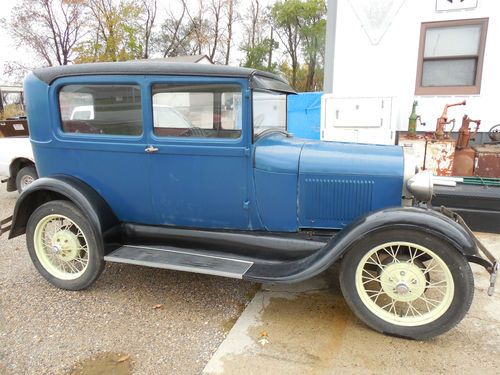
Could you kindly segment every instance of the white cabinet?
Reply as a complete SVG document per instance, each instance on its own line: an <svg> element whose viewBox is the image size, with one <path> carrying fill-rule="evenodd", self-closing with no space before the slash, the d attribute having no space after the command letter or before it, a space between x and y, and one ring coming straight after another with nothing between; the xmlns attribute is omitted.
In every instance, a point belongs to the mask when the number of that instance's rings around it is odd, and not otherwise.
<svg viewBox="0 0 500 375"><path fill-rule="evenodd" d="M330 140L363 143L380 144L394 144L394 132L391 125L393 101L392 97L364 97L352 98L336 97L330 94L326 94L322 96L321 140Z"/></svg>

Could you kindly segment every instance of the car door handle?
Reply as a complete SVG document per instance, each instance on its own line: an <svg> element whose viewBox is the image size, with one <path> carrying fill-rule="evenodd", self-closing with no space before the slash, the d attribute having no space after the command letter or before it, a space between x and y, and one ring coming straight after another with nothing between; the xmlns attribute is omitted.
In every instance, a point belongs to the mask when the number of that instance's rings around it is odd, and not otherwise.
<svg viewBox="0 0 500 375"><path fill-rule="evenodd" d="M145 149L145 152L150 153L154 153L158 151L159 149L151 145Z"/></svg>

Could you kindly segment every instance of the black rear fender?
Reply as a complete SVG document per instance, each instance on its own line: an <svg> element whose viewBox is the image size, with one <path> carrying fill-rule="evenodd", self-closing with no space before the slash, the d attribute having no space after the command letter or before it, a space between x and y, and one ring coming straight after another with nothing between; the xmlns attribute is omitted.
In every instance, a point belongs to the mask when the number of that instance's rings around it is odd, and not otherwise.
<svg viewBox="0 0 500 375"><path fill-rule="evenodd" d="M471 261L479 255L474 241L471 237L459 224L442 214L429 209L410 207L399 207L380 210L362 217L349 225L332 238L325 246L315 253L305 258L295 261L285 262L278 266L273 266L254 264L242 278L262 282L292 282L305 280L322 272L328 268L348 251L355 251L357 242L366 236L389 229L408 229L426 234L430 236L436 236L445 241Z"/></svg>
<svg viewBox="0 0 500 375"><path fill-rule="evenodd" d="M118 221L115 215L109 206L101 196L90 186L78 179L70 176L62 175L54 175L56 176L40 178L31 184L21 193L15 206L9 238L13 238L26 233L26 226L30 216L39 206L49 201L56 200L67 200L72 202L80 209L90 222L99 235L114 226Z"/></svg>

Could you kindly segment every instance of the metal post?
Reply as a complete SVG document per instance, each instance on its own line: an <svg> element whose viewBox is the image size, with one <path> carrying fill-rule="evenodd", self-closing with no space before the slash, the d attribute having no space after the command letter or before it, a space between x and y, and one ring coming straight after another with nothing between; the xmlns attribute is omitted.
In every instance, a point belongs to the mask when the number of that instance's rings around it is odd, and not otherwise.
<svg viewBox="0 0 500 375"><path fill-rule="evenodd" d="M325 94L333 92L334 58L335 50L335 45L337 22L337 6L338 0L328 0L326 33L325 46L324 76L324 84L323 91Z"/></svg>
<svg viewBox="0 0 500 375"><path fill-rule="evenodd" d="M4 108L3 101L3 94L1 88L0 91L0 112L3 112Z"/></svg>

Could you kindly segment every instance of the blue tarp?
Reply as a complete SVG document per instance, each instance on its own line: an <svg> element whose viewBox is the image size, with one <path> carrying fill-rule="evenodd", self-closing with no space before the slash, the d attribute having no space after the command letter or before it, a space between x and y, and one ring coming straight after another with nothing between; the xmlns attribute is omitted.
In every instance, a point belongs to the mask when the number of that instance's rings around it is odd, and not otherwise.
<svg viewBox="0 0 500 375"><path fill-rule="evenodd" d="M311 93L300 93L297 95L289 95L287 112L288 118L288 131L297 137L302 138L315 139L320 140L320 118L321 100L322 92L313 92Z"/></svg>

